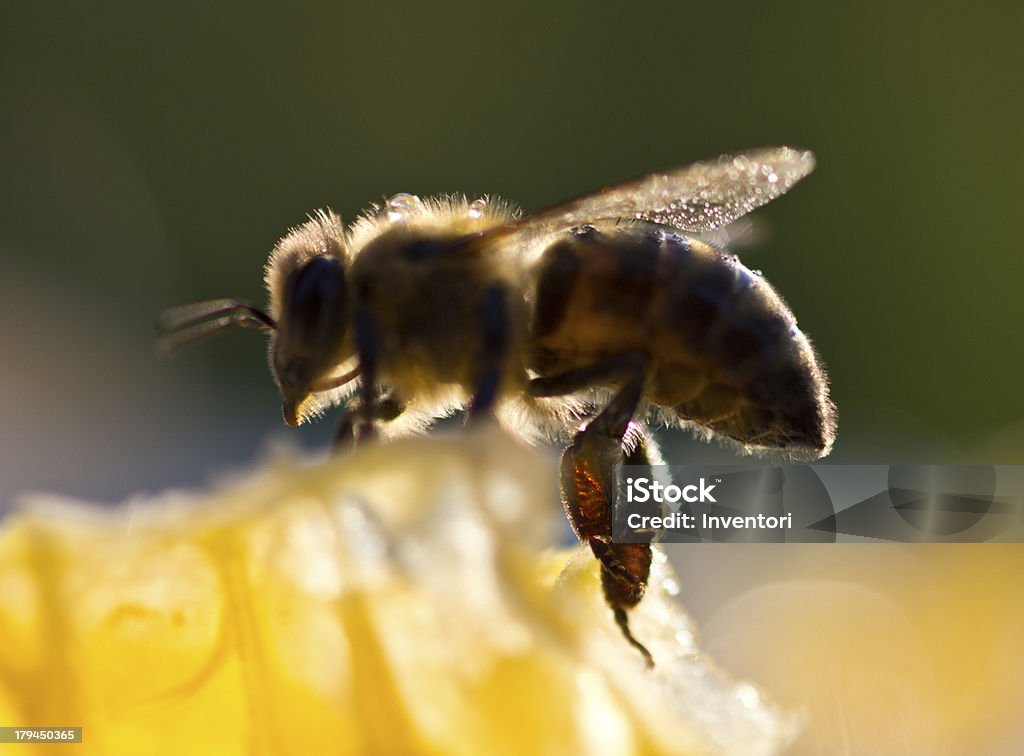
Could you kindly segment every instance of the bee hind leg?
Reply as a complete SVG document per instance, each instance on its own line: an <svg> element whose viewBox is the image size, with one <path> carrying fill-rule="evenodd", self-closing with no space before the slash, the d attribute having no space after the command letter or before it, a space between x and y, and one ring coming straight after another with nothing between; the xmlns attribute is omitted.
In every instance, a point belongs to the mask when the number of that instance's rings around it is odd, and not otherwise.
<svg viewBox="0 0 1024 756"><path fill-rule="evenodd" d="M579 539L588 544L601 565L601 577L604 596L623 635L644 657L648 666L653 666L653 660L647 648L634 637L629 626L628 611L639 603L645 591L651 566L651 546L644 543L613 543L612 538L612 510L616 491L614 468L624 458L623 443L643 392L647 364L642 358L626 355L611 366L607 365L538 380L547 382L536 386L534 390L546 392L561 386L567 394L582 387L574 383L583 376L592 379L595 373L627 375L625 382L601 413L577 434L573 442L563 455L561 469L563 502L568 517ZM642 435L640 444L629 453L628 461L643 464L647 459Z"/></svg>
<svg viewBox="0 0 1024 756"><path fill-rule="evenodd" d="M652 551L649 543L610 543L607 561L602 559L602 586L606 601L612 609L614 619L628 642L642 654L648 667L654 667L653 659L647 648L635 638L630 629L627 610L637 605L642 598L646 589L652 561ZM643 429L633 449L625 453L624 464L651 466L651 450L655 459L661 458L653 439ZM614 569L609 569L608 562L614 563ZM595 545L591 542L592 551Z"/></svg>

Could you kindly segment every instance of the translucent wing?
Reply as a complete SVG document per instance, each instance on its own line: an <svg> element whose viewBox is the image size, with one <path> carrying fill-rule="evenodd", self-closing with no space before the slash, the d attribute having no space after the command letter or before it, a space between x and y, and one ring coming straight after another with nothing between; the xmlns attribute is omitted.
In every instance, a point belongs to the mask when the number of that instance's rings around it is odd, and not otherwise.
<svg viewBox="0 0 1024 756"><path fill-rule="evenodd" d="M652 174L603 189L525 218L517 225L506 230L507 234L531 236L550 233L601 220L640 219L671 226L690 233L703 233L726 225L780 196L813 170L815 162L812 152L785 147L770 147L729 155L666 172Z"/></svg>

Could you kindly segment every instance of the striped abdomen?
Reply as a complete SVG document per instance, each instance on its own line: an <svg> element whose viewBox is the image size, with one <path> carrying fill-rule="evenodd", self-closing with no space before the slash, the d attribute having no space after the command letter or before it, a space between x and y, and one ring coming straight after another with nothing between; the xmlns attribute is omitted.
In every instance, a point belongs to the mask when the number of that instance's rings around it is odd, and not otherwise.
<svg viewBox="0 0 1024 756"><path fill-rule="evenodd" d="M826 380L816 355L789 310L770 285L734 258L695 238L644 223L598 229L586 227L550 246L539 259L531 336L530 366L543 376L588 366L619 353L635 351L646 355L650 366L646 397L657 405L673 409L679 417L748 445L822 454L829 449L835 431Z"/></svg>

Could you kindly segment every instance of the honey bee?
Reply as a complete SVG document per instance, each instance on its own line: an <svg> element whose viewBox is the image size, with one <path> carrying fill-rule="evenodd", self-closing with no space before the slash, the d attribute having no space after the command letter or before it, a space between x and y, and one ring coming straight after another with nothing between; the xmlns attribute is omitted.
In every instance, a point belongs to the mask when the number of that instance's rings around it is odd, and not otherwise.
<svg viewBox="0 0 1024 756"><path fill-rule="evenodd" d="M269 313L240 300L219 299L167 310L160 319L161 349L170 351L231 326L253 327L269 334L269 366L282 395L284 420L295 426L338 404L344 408L335 443L342 446L377 435L388 438L421 431L435 420L465 409L470 423L493 417L506 429L528 440L565 439L561 476L563 504L575 532L600 562L604 595L623 634L651 663L650 653L630 632L627 612L643 598L651 563L650 545L612 543L613 468L625 458L635 465L659 460L648 425L688 426L754 450L781 450L798 457L827 455L835 435L834 413L822 364L785 303L764 279L700 235L725 226L786 192L814 168L812 153L779 146L747 151L618 184L525 217L513 206L495 198L393 196L346 227L332 210L318 212L277 242L265 267Z"/></svg>

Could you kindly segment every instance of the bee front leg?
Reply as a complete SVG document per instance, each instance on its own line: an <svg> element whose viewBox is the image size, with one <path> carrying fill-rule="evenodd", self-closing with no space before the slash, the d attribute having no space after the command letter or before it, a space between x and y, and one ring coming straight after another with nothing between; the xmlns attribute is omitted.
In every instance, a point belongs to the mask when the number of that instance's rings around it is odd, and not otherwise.
<svg viewBox="0 0 1024 756"><path fill-rule="evenodd" d="M506 293L504 286L496 285L488 289L484 299L481 320L481 345L479 359L479 376L476 383L469 411L469 422L476 422L490 415L496 401L509 344Z"/></svg>
<svg viewBox="0 0 1024 756"><path fill-rule="evenodd" d="M331 443L330 448L332 454L347 452L355 447L355 425L354 418L356 411L351 407L345 407L341 412Z"/></svg>
<svg viewBox="0 0 1024 756"><path fill-rule="evenodd" d="M645 379L646 362L631 357L621 359L612 367L618 370L632 365L632 373L602 412L581 431L563 455L561 469L563 501L569 519L578 537L589 545L602 567L601 576L604 595L617 623L628 642L643 654L648 666L654 666L650 652L631 634L627 611L639 603L645 591L651 564L651 549L649 544L616 543L612 542L612 511L615 493L614 467L623 459L623 442L642 395ZM642 445L630 453L630 461L647 460ZM564 386L572 386L567 374L548 379L547 389L561 378ZM606 372L609 366L602 366L599 372ZM586 371L575 371L578 377Z"/></svg>
<svg viewBox="0 0 1024 756"><path fill-rule="evenodd" d="M360 390L358 396L358 409L354 432L355 438L360 441L372 439L375 434L375 427L377 396L376 380L378 371L378 333L376 325L369 313L364 309L359 309L354 313L353 326L361 377Z"/></svg>

